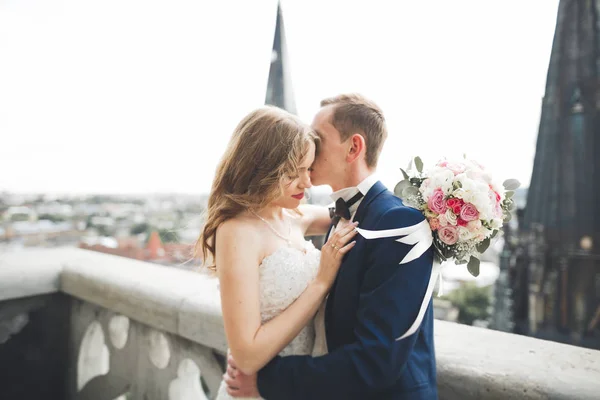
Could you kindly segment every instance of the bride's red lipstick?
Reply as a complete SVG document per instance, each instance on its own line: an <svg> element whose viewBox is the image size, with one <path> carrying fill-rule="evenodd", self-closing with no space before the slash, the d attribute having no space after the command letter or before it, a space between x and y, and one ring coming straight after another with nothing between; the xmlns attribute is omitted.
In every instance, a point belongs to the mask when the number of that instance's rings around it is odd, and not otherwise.
<svg viewBox="0 0 600 400"><path fill-rule="evenodd" d="M302 200L304 196L304 193L299 193L301 194L293 195L292 196L292 197L298 200Z"/></svg>

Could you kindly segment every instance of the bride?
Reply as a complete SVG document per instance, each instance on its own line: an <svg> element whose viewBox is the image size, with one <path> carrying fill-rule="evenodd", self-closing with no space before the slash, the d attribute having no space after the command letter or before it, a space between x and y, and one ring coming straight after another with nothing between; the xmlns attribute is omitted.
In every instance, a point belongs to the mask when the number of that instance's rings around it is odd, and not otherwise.
<svg viewBox="0 0 600 400"><path fill-rule="evenodd" d="M356 233L354 223L338 228L320 252L303 237L325 234L330 222L327 208L301 204L306 189L311 187L310 173L315 154L317 137L310 128L294 116L276 107L264 107L252 112L241 121L233 133L226 151L216 171L208 203L207 218L199 242L206 264L216 271L219 280L223 318L229 350L241 372L248 375L255 373L277 355L305 355L313 353L315 342L315 332L312 320L332 286L343 257L356 244L352 239ZM226 384L222 382L216 399L231 399Z"/></svg>

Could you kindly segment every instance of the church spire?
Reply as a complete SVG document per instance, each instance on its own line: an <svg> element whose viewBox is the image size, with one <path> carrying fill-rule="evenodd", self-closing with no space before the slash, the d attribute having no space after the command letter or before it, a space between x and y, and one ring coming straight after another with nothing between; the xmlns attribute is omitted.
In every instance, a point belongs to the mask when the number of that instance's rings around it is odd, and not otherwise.
<svg viewBox="0 0 600 400"><path fill-rule="evenodd" d="M265 100L265 104L274 105L290 112L296 115L296 109L291 79L289 57L288 59L286 40L281 6L278 2L277 18L272 51L272 56Z"/></svg>

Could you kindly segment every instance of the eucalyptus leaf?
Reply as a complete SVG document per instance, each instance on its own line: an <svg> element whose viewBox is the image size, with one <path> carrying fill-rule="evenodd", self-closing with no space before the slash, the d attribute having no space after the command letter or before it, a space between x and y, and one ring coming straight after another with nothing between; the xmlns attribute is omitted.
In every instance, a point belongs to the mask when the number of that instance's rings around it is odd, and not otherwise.
<svg viewBox="0 0 600 400"><path fill-rule="evenodd" d="M404 188L402 192L402 196L399 197L404 198L408 198L408 197L417 195L419 192L418 188L415 187L409 184L409 186Z"/></svg>
<svg viewBox="0 0 600 400"><path fill-rule="evenodd" d="M512 191L506 191L505 194L505 198L508 199L512 198L514 196L515 192L511 190Z"/></svg>
<svg viewBox="0 0 600 400"><path fill-rule="evenodd" d="M463 259L461 260L456 260L455 264L458 265L467 264L468 261Z"/></svg>
<svg viewBox="0 0 600 400"><path fill-rule="evenodd" d="M472 276L476 277L479 275L480 271L480 261L478 258L471 256L471 257L467 265L467 268L469 272L470 272Z"/></svg>
<svg viewBox="0 0 600 400"><path fill-rule="evenodd" d="M411 186L410 182L407 180L402 180L395 186L394 190L394 194L398 197L402 197L403 190L406 188Z"/></svg>
<svg viewBox="0 0 600 400"><path fill-rule="evenodd" d="M515 190L520 187L520 183L518 180L514 179L509 179L505 181L504 180L503 185L506 190L511 190L509 191Z"/></svg>
<svg viewBox="0 0 600 400"><path fill-rule="evenodd" d="M491 238L486 238L480 243L476 246L476 248L479 253L483 253L489 248L491 240L489 239Z"/></svg>
<svg viewBox="0 0 600 400"><path fill-rule="evenodd" d="M509 203L508 210L512 210L511 211L515 209L516 207L516 203L513 201L512 201Z"/></svg>
<svg viewBox="0 0 600 400"><path fill-rule="evenodd" d="M404 179L408 180L409 179L409 175L407 173L404 169L400 168L401 171L403 175Z"/></svg>
<svg viewBox="0 0 600 400"><path fill-rule="evenodd" d="M418 172L421 173L423 172L423 163L420 157L419 158L418 156L414 158L415 165L417 169Z"/></svg>
<svg viewBox="0 0 600 400"><path fill-rule="evenodd" d="M494 230L491 235L490 238L491 239L492 239L498 234L499 230Z"/></svg>
<svg viewBox="0 0 600 400"><path fill-rule="evenodd" d="M512 218L512 213L510 212L508 212L505 217L503 221L504 223L509 222Z"/></svg>

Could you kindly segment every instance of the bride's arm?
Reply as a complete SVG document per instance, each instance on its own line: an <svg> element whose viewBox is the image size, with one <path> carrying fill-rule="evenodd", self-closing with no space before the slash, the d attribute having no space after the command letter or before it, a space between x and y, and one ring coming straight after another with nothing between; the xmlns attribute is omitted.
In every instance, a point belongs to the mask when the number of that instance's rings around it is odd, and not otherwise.
<svg viewBox="0 0 600 400"><path fill-rule="evenodd" d="M312 236L325 235L330 225L331 221L328 208L324 206L306 204L302 204L299 208L302 214L302 223L305 234L305 236Z"/></svg>
<svg viewBox="0 0 600 400"><path fill-rule="evenodd" d="M229 220L218 228L216 238L216 263L219 280L225 331L231 353L239 369L246 374L253 374L265 365L281 351L286 345L292 341L314 316L330 287L329 279L317 278L311 282L302 294L282 313L265 324L261 324L259 293L259 266L261 254L261 236L255 233L252 226L239 221Z"/></svg>

